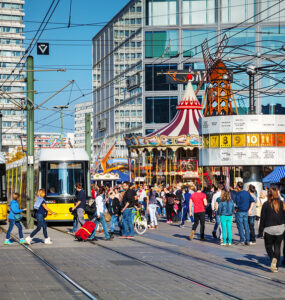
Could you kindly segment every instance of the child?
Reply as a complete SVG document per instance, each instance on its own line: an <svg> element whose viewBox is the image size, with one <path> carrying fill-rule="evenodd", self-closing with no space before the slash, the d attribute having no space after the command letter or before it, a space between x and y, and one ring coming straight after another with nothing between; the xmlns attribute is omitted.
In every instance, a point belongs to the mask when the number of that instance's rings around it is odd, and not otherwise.
<svg viewBox="0 0 285 300"><path fill-rule="evenodd" d="M4 242L5 245L9 245L13 244L10 240L10 235L13 229L13 228L15 224L18 228L19 233L20 241L21 244L25 243L25 239L23 237L22 226L20 222L20 220L15 219L15 215L20 213L26 210L27 209L20 209L18 202L18 201L20 197L19 193L13 193L12 196L12 200L9 205L10 206L10 210L8 218L9 218L9 227L7 232L6 239Z"/></svg>

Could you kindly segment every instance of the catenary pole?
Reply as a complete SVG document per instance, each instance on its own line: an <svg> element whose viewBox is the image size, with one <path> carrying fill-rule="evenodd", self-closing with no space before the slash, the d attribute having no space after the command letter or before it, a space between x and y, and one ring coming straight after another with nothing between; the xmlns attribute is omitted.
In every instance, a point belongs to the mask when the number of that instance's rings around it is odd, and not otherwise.
<svg viewBox="0 0 285 300"><path fill-rule="evenodd" d="M27 61L27 92L28 90L27 97L27 196L27 228L32 229L34 225L34 221L31 215L31 212L33 208L34 196L34 91L34 62L32 56L28 56Z"/></svg>
<svg viewBox="0 0 285 300"><path fill-rule="evenodd" d="M89 157L90 162L91 160L91 115L90 113L86 113L85 116L85 149Z"/></svg>

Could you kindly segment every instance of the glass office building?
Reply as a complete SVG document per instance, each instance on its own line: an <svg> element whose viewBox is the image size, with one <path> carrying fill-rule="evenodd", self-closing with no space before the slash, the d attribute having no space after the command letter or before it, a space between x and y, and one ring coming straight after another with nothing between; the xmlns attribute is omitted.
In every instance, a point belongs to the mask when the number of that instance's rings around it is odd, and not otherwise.
<svg viewBox="0 0 285 300"><path fill-rule="evenodd" d="M248 114L248 76L245 71L235 72L252 63L258 67L270 66L270 72L265 68L255 76L255 96L256 112L266 114L285 114L284 96L285 42L285 2L277 0L151 0L136 1L132 0L93 38L93 55L94 119L94 146L99 148L102 138L134 133L147 134L169 123L175 115L177 102L182 98L185 86L181 84L169 84L164 74L169 70L197 70L205 69L200 45L207 37L212 56L224 34L228 34L229 40L222 57L228 67L234 69L233 87L235 99L240 114ZM197 97L202 101L206 85L203 85ZM139 79L134 80L133 74L139 74ZM124 148L123 142L117 146ZM135 86L129 88L129 82ZM98 125L105 125L99 129ZM100 123L103 118L107 120Z"/></svg>
<svg viewBox="0 0 285 300"><path fill-rule="evenodd" d="M21 137L24 132L24 119L23 112L9 100L20 103L26 98L23 92L25 88L24 72L21 72L23 64L20 60L25 51L24 44L24 37L23 30L24 26L23 21L24 12L23 9L24 1L20 0L12 0L6 1L0 0L0 110L3 116L2 121L2 151L9 152L13 151L17 147L21 146Z"/></svg>

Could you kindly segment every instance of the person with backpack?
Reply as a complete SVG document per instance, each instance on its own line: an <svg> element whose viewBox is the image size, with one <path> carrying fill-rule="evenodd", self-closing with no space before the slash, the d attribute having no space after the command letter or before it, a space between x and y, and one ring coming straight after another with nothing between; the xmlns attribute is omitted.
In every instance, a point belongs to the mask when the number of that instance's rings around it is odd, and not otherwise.
<svg viewBox="0 0 285 300"><path fill-rule="evenodd" d="M231 246L232 244L232 225L234 210L234 204L232 200L231 199L230 192L223 190L221 192L220 201L216 200L216 203L220 203L218 205L217 213L220 218L220 220L222 228L222 241L221 245L225 246L228 241L228 245Z"/></svg>
<svg viewBox="0 0 285 300"><path fill-rule="evenodd" d="M9 222L9 226L4 243L4 245L9 245L14 244L10 240L10 236L13 229L14 225L16 225L18 229L20 241L19 240L20 244L26 243L25 242L25 240L23 236L22 226L20 222L22 218L21 212L26 211L26 207L25 209L20 209L18 202L18 201L20 197L19 193L13 193L12 196L12 200L9 205L10 209L9 216L8 215Z"/></svg>
<svg viewBox="0 0 285 300"><path fill-rule="evenodd" d="M175 203L176 197L173 191L173 189L170 189L168 193L166 193L166 213L167 219L166 223L173 223L174 204Z"/></svg>
<svg viewBox="0 0 285 300"><path fill-rule="evenodd" d="M102 226L104 231L105 236L105 240L109 241L110 240L111 240L110 234L109 234L106 221L104 215L107 210L105 203L104 194L105 196L105 191L104 187L100 187L99 190L99 191L95 200L96 202L96 210L94 223L96 225L94 230L90 237L89 236L88 240L96 240L95 236L100 222Z"/></svg>
<svg viewBox="0 0 285 300"><path fill-rule="evenodd" d="M56 213L49 209L46 204L44 197L45 197L45 190L43 189L39 189L37 194L36 201L34 205L34 210L36 211L35 215L36 215L37 224L37 228L25 239L25 243L30 244L31 244L32 239L43 227L43 232L45 240L44 241L45 244L52 244L52 242L48 236L47 231L47 225L45 220L45 216L46 218L48 212L49 212L54 215L56 215Z"/></svg>
<svg viewBox="0 0 285 300"><path fill-rule="evenodd" d="M76 196L76 200L75 205L72 209L72 211L76 211L77 221L77 231L85 222L84 217L84 213L86 205L86 196L85 192L82 187L81 183L77 183L75 184Z"/></svg>

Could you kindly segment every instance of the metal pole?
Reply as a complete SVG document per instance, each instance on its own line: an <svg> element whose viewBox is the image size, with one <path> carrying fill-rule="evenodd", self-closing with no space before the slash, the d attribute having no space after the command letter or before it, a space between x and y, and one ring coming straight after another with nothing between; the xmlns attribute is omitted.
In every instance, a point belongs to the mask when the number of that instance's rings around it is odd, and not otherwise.
<svg viewBox="0 0 285 300"><path fill-rule="evenodd" d="M0 111L0 152L2 152L2 114Z"/></svg>
<svg viewBox="0 0 285 300"><path fill-rule="evenodd" d="M85 116L85 149L89 157L89 160L91 160L91 115L90 113L86 113Z"/></svg>
<svg viewBox="0 0 285 300"><path fill-rule="evenodd" d="M62 107L60 111L61 119L61 147L63 147L63 109Z"/></svg>
<svg viewBox="0 0 285 300"><path fill-rule="evenodd" d="M250 74L249 75L249 99L250 109L249 114L255 114L254 97L254 76L256 75Z"/></svg>
<svg viewBox="0 0 285 300"><path fill-rule="evenodd" d="M29 91L27 94L27 215L26 213L27 219L27 228L32 229L34 225L34 221L31 215L31 210L33 209L34 195L34 91L34 72L31 70L34 70L34 64L32 56L28 56L27 61L27 90Z"/></svg>

